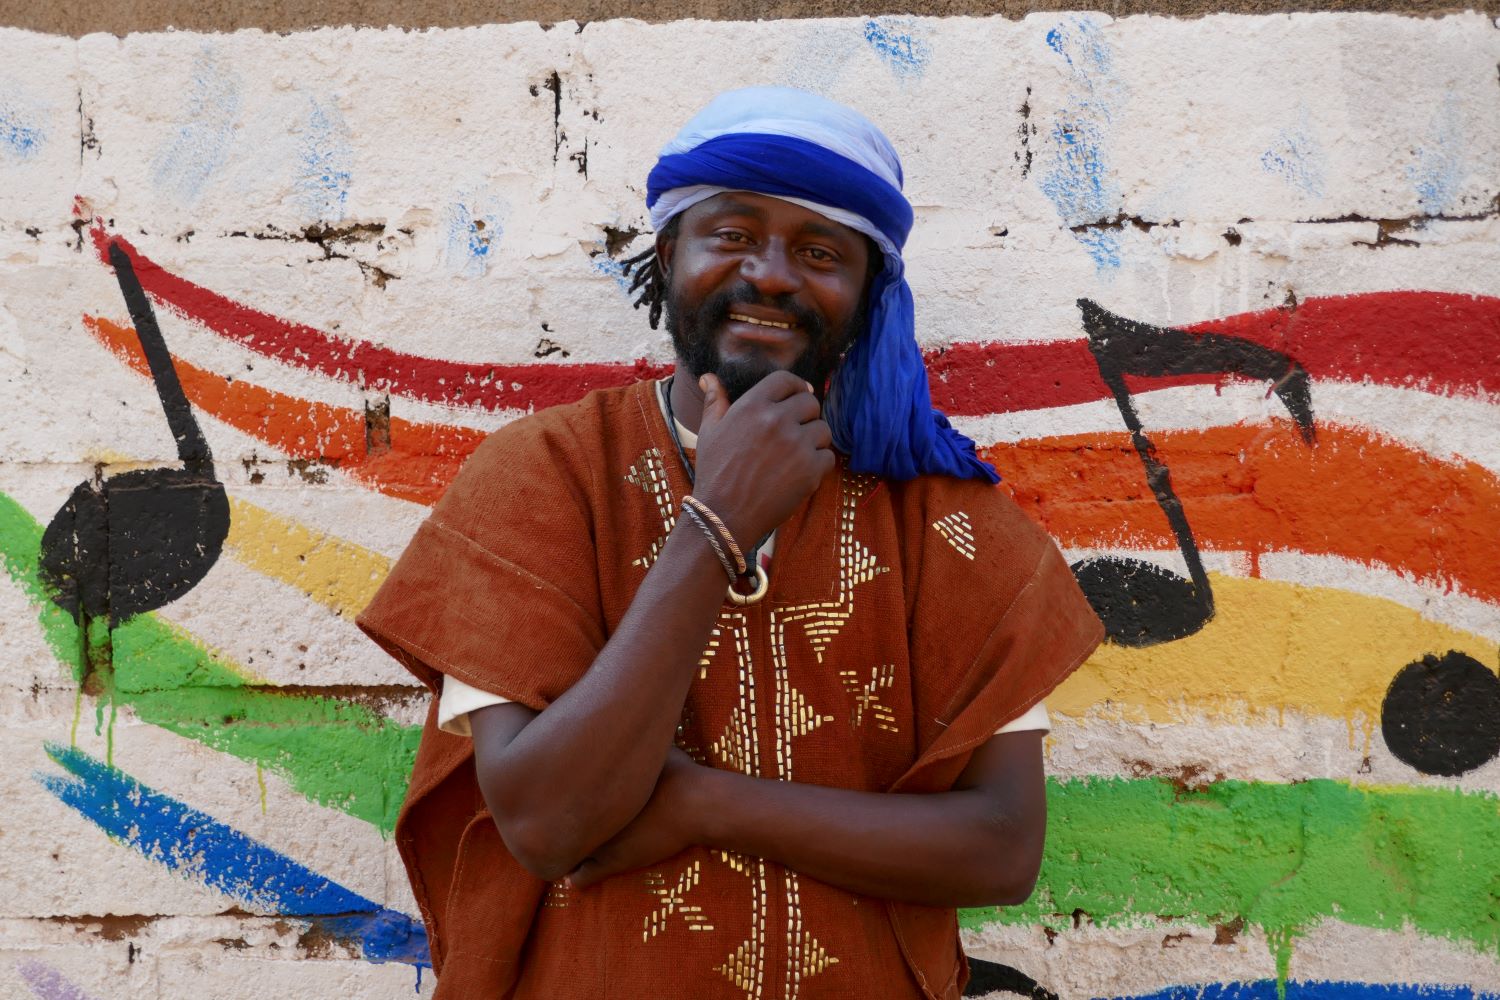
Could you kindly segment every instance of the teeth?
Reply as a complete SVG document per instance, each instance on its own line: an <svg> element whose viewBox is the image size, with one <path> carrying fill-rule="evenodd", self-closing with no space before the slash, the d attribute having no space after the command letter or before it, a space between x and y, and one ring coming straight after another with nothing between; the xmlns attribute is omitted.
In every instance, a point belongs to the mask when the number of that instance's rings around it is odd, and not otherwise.
<svg viewBox="0 0 1500 1000"><path fill-rule="evenodd" d="M730 314L730 319L756 325L781 329L790 329L792 324L757 319L740 314Z"/></svg>

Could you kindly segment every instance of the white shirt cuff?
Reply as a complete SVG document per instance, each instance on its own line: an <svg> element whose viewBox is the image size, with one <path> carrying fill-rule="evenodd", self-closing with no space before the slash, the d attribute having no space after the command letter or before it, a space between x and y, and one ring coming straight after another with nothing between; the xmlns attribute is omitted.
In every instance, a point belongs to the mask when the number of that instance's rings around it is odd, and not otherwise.
<svg viewBox="0 0 1500 1000"><path fill-rule="evenodd" d="M997 730L996 735L1013 732L1028 731L1050 731L1050 719L1043 702L1039 702L1020 716L1007 723Z"/></svg>
<svg viewBox="0 0 1500 1000"><path fill-rule="evenodd" d="M477 689L451 676L444 675L438 706L438 726L441 731L465 737L472 737L468 715L473 711L496 704L508 703L510 699Z"/></svg>

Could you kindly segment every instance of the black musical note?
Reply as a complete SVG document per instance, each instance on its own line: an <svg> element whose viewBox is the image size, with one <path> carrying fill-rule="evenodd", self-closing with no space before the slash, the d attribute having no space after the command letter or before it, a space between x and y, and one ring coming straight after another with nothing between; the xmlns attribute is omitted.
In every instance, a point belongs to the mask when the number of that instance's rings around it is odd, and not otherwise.
<svg viewBox="0 0 1500 1000"><path fill-rule="evenodd" d="M125 252L111 244L109 256L154 382L182 467L133 470L98 481L81 482L48 525L41 541L40 570L56 604L79 619L106 617L112 628L137 614L159 608L179 598L204 578L220 556L229 526L229 506L223 485L217 480L209 448L184 393L153 310Z"/></svg>
<svg viewBox="0 0 1500 1000"><path fill-rule="evenodd" d="M1139 648L1186 637L1201 629L1215 612L1212 590L1192 532L1166 466L1145 433L1125 380L1127 376L1156 377L1199 374L1226 374L1267 382L1297 424L1304 442L1315 441L1309 377L1305 369L1284 354L1241 338L1218 334L1194 334L1132 321L1107 311L1091 300L1079 299L1078 304L1091 351L1102 378L1113 395L1146 472L1147 481L1168 522L1188 568L1189 580L1143 560L1115 557L1084 560L1073 566L1074 573L1113 642Z"/></svg>
<svg viewBox="0 0 1500 1000"><path fill-rule="evenodd" d="M996 992L1005 992L1036 1000L1058 1000L1057 994L1038 984L1034 979L1011 967L969 957L970 979L963 996L982 996Z"/></svg>

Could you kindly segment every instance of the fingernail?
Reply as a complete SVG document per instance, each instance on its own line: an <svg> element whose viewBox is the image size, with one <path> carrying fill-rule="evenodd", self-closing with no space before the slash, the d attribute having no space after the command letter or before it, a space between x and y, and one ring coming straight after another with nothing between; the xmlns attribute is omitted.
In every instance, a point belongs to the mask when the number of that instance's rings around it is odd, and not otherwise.
<svg viewBox="0 0 1500 1000"><path fill-rule="evenodd" d="M698 379L697 383L701 391L707 391L707 376L705 375Z"/></svg>

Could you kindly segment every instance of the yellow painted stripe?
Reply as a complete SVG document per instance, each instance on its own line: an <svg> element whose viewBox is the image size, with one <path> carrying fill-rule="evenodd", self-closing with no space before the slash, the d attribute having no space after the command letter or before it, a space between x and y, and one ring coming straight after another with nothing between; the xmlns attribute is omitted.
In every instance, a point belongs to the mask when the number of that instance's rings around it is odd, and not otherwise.
<svg viewBox="0 0 1500 1000"><path fill-rule="evenodd" d="M237 498L230 497L231 523L225 549L239 562L257 572L290 585L315 602L351 621L368 602L391 569L391 559L350 542L318 531Z"/></svg>
<svg viewBox="0 0 1500 1000"><path fill-rule="evenodd" d="M1458 650L1488 665L1498 662L1495 642L1440 624L1392 601L1342 590L1212 575L1217 614L1197 635L1145 649L1102 645L1076 673L1045 700L1049 711L1077 718L1088 716L1171 723L1205 716L1225 721L1279 721L1286 710L1343 720L1368 738L1378 724L1381 703L1392 679L1402 667L1426 654Z"/></svg>

